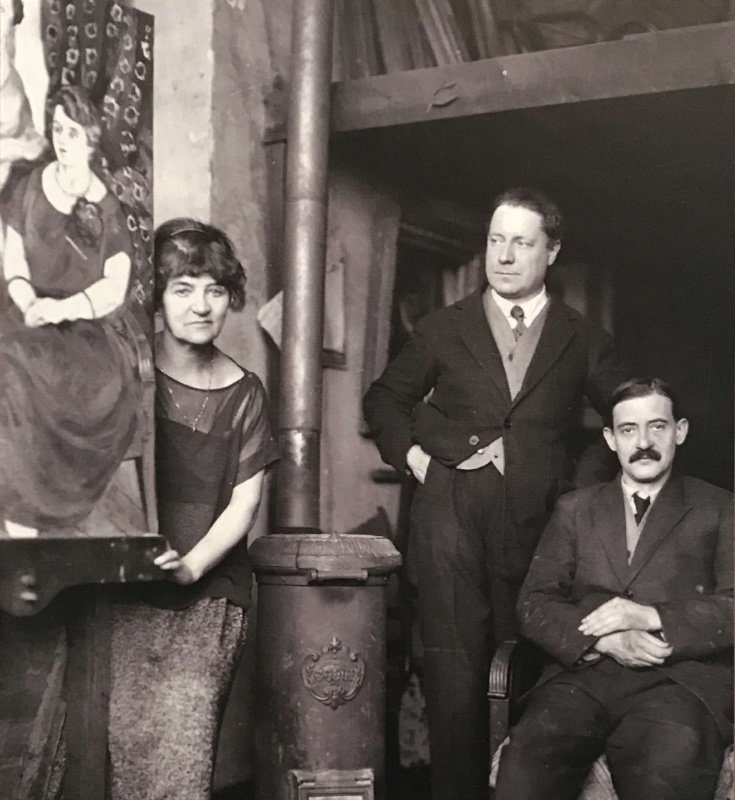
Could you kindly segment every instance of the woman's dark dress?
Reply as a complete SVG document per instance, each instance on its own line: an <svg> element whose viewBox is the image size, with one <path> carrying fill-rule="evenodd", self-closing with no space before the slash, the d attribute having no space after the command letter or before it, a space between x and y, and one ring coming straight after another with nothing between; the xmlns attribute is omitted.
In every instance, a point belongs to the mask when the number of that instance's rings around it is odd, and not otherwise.
<svg viewBox="0 0 735 800"><path fill-rule="evenodd" d="M76 321L26 328L21 313L4 290L0 346L0 506L4 519L43 530L76 525L85 519L105 489L134 437L140 400L135 353L129 342L125 306L102 319ZM131 250L124 216L116 199L108 193L98 205L103 228L97 246L87 245L76 237L69 217L53 207L43 193L40 167L19 181L2 210L3 221L23 238L31 280L38 297L65 298L80 292L103 277L106 259Z"/></svg>
<svg viewBox="0 0 735 800"><path fill-rule="evenodd" d="M189 587L161 581L135 591L145 602L117 604L113 607L112 675L109 730L112 800L145 800L172 796L180 800L209 800L218 729L231 681L245 637L252 576L247 554L247 542L243 540L201 580ZM187 553L207 532L231 500L233 490L277 459L277 447L269 426L264 388L256 376L248 372L232 386L210 392L196 431L190 425L198 417L208 393L180 383L158 371L157 376L156 425L157 485L160 531L181 554Z"/></svg>

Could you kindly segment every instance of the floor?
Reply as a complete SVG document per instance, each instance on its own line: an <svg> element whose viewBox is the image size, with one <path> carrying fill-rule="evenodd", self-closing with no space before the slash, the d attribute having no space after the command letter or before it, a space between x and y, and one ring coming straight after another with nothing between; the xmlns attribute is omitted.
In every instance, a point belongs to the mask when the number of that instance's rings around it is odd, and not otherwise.
<svg viewBox="0 0 735 800"><path fill-rule="evenodd" d="M411 769L409 770L401 770L396 774L388 776L388 795L386 800L429 800L429 788L428 769ZM252 784L239 784L217 793L212 800L255 800L255 792Z"/></svg>

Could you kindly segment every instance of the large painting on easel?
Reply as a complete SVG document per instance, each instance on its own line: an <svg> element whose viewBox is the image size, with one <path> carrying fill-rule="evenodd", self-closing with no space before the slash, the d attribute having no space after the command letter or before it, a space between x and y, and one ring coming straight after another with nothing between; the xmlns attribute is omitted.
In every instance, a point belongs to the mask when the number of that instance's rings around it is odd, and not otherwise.
<svg viewBox="0 0 735 800"><path fill-rule="evenodd" d="M150 17L112 0L2 0L2 96L0 102L3 228L0 348L0 505L4 536L103 535L152 531L155 527L152 469L152 67L153 25Z"/></svg>

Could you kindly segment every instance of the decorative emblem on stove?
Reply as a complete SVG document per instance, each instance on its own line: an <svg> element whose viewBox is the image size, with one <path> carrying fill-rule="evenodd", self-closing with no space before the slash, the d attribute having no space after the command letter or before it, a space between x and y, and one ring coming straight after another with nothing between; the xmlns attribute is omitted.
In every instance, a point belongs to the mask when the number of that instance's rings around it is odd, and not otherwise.
<svg viewBox="0 0 735 800"><path fill-rule="evenodd" d="M303 660L301 669L304 685L313 697L334 710L353 699L358 693L363 683L365 671L365 661L359 654L354 652L337 637L333 635L328 644L321 648L321 653L309 653Z"/></svg>

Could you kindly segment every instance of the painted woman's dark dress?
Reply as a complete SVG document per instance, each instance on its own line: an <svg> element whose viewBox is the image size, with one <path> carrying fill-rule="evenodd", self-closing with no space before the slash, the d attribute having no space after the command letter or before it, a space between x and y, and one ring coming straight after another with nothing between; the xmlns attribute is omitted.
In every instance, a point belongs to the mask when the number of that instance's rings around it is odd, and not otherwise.
<svg viewBox="0 0 735 800"><path fill-rule="evenodd" d="M41 529L72 526L84 520L108 484L134 437L139 397L135 355L128 338L125 306L102 319L72 321L32 328L26 327L20 312L4 291L0 340L0 500L1 515L10 521ZM76 233L70 217L54 208L43 193L40 167L19 181L2 210L3 221L22 237L32 284L38 297L65 298L84 290L103 277L105 261L116 254L131 252L126 223L117 200L109 193L96 205L101 223L97 245L83 242Z"/></svg>

